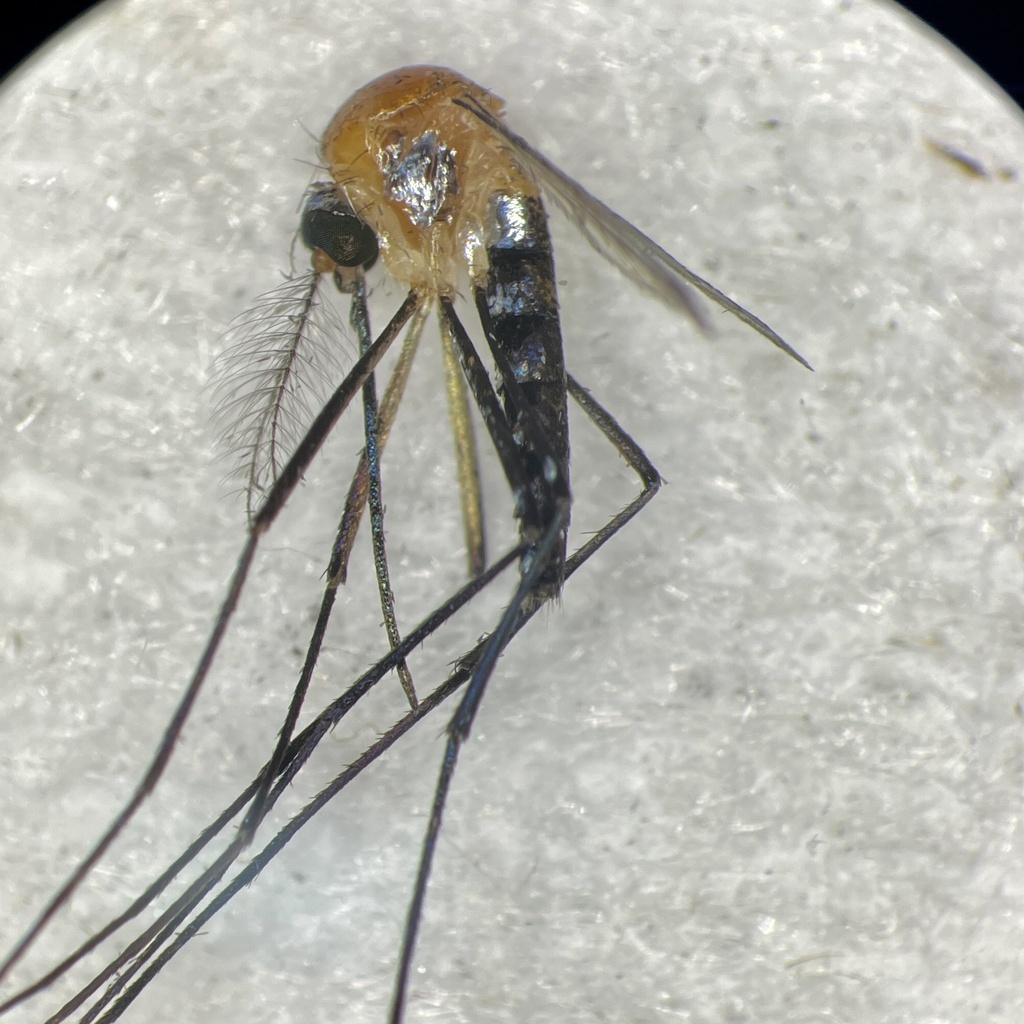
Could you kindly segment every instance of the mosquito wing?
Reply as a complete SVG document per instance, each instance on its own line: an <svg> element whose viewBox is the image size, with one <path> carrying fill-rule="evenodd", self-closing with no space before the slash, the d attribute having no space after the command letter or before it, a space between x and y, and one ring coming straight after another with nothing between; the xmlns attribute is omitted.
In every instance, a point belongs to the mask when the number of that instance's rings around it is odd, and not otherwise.
<svg viewBox="0 0 1024 1024"><path fill-rule="evenodd" d="M324 396L332 390L344 371L338 360L339 339L346 335L334 310L320 300L319 289L323 275L312 272L290 280L263 296L252 309L241 315L229 328L230 344L217 359L214 370L214 391L217 401L216 419L222 430L225 449L235 461L235 472L243 478L250 517L320 408Z"/></svg>
<svg viewBox="0 0 1024 1024"><path fill-rule="evenodd" d="M590 194L578 183L560 170L527 142L468 96L454 101L472 112L496 132L534 176L550 198L579 230L594 249L614 265L641 290L653 295L671 309L686 313L708 334L712 326L694 292L699 291L724 309L732 313L783 351L809 369L811 365L769 326L712 285L691 271L633 225Z"/></svg>

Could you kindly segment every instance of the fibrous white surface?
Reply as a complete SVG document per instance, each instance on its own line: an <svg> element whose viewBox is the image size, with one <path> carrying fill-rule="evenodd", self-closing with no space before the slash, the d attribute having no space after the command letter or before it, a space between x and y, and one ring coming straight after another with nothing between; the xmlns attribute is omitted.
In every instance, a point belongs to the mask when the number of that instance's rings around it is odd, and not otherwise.
<svg viewBox="0 0 1024 1024"><path fill-rule="evenodd" d="M431 887L408 1013L409 1021L1019 1021L1024 920L1021 741L1024 260L1020 251L1024 134L1018 112L921 28L884 3L823 0L495 5L137 0L101 9L4 86L0 247L0 542L2 549L0 940L11 944L128 794L189 674L242 540L243 514L215 456L205 381L227 323L281 279L318 133L347 94L379 73L407 63L448 64L506 98L513 126L574 177L780 331L817 367L812 376L727 318L712 345L629 289L554 218L568 364L644 446L669 483L653 506L567 586L562 606L538 618L504 656L459 769ZM149 988L128 1021L381 1020L441 745L442 711L347 792ZM359 443L356 431L333 444L266 545L235 628L167 777L123 841L16 975L27 982L120 908L250 777L268 754L316 605L329 538ZM386 459L385 491L400 617L410 624L459 583L462 560L439 361L429 338ZM320 706L384 649L364 538L312 702ZM577 416L573 466L577 529L592 529L633 492L629 474ZM392 682L335 735L294 794L293 811L403 709ZM425 689L494 617L512 586L509 579L412 666ZM488 524L508 538L508 493L493 466L487 479ZM17 1021L41 1021L70 985L11 1015ZM987 173L973 176L948 151L976 158ZM380 309L400 298L381 285Z"/></svg>

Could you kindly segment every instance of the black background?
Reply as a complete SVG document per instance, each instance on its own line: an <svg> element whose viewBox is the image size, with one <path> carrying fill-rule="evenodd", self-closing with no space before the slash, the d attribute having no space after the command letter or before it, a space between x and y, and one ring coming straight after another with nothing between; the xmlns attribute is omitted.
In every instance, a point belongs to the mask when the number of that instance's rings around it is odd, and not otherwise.
<svg viewBox="0 0 1024 1024"><path fill-rule="evenodd" d="M906 0L905 6L949 39L987 72L1019 105L1024 106L1024 47L1019 27L1020 5L1016 0L972 0L968 3L953 3L940 0ZM91 5L83 2L60 3L54 2L15 5L9 10L0 43L0 75L5 74L66 23Z"/></svg>

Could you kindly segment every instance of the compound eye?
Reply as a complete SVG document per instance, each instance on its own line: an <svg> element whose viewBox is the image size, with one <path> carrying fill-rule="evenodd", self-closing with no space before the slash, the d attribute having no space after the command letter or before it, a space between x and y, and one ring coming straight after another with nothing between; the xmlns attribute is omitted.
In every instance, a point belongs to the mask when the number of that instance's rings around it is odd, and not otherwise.
<svg viewBox="0 0 1024 1024"><path fill-rule="evenodd" d="M307 199L301 218L301 233L304 244L311 249L319 249L338 265L344 267L362 266L367 269L376 261L378 253L377 239L373 231L355 215L350 205L338 194L333 185L315 186Z"/></svg>

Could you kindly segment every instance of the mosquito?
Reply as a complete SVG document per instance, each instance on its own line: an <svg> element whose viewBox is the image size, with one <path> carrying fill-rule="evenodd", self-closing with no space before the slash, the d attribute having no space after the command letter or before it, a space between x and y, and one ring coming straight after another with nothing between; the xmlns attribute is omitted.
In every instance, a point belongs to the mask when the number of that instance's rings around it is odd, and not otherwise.
<svg viewBox="0 0 1024 1024"><path fill-rule="evenodd" d="M711 328L695 293L701 292L810 370L810 365L771 328L682 264L590 194L505 125L501 99L452 70L421 65L393 71L361 88L339 109L322 137L319 154L330 177L308 190L298 233L311 254L311 273L290 281L246 321L252 330L228 357L239 368L223 394L231 441L244 447L250 517L247 537L193 675L146 771L128 802L0 966L0 978L23 956L108 849L158 782L211 669L257 553L257 549L346 409L361 396L365 442L331 549L320 610L276 747L251 784L141 896L52 970L0 1006L4 1011L38 993L150 905L231 821L242 820L222 851L118 956L49 1020L62 1021L89 1005L83 1020L116 1020L161 968L350 781L449 696L463 690L447 729L445 747L401 942L389 1018L391 1024L403 1020L411 965L445 807L460 753L502 652L539 609L560 595L565 581L648 504L660 487L660 475L634 440L565 367L551 241L542 193L635 285L691 318L705 333ZM470 580L404 636L396 617L385 540L381 460L429 311L439 322ZM297 724L360 522L368 512L376 577L390 651L300 731ZM271 809L329 730L380 680L395 673L409 710L316 797L230 881L217 888ZM640 479L640 492L571 555L568 409L570 396ZM420 697L407 662L411 653L511 565L519 563L514 594L491 632L460 657L445 682ZM300 432L289 431L288 409L301 401L303 370L318 363L315 312L327 278L347 297L360 357ZM504 556L487 565L471 397L511 490L519 540ZM377 261L408 294L379 336L371 332L366 274ZM493 369L490 373L454 305L465 289L471 295ZM400 337L402 348L379 401L374 369Z"/></svg>

